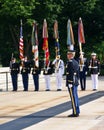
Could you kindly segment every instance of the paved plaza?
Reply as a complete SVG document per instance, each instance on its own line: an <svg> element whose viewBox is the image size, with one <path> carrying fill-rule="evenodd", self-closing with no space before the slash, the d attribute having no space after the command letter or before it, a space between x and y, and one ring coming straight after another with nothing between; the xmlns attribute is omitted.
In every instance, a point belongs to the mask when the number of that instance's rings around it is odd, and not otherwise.
<svg viewBox="0 0 104 130"><path fill-rule="evenodd" d="M40 78L40 91L35 93L33 84L29 84L29 91L27 92L23 92L23 90L22 86L19 86L19 88L17 92L13 92L9 89L8 91L0 91L0 130L22 130L20 129L27 130L104 130L104 77L99 77L99 87L98 91L92 91L91 77L87 77L87 90L85 91L81 91L79 86L78 94L79 94L80 109L81 111L80 115L81 116L72 118L68 117L67 116L72 113L70 98L69 94L66 87L65 86L65 79L63 79L63 90L61 91L55 91L57 90L55 82L55 78L53 75L51 78L51 91L45 91L45 83L44 78ZM12 88L12 87L9 86L9 88Z"/></svg>

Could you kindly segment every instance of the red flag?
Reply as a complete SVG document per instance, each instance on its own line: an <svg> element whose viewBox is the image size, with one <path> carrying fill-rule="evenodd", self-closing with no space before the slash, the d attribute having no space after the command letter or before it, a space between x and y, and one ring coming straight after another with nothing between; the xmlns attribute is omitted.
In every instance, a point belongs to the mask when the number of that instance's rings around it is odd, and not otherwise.
<svg viewBox="0 0 104 130"><path fill-rule="evenodd" d="M78 27L78 42L81 43L85 43L84 30L82 20L83 19L79 18Z"/></svg>
<svg viewBox="0 0 104 130"><path fill-rule="evenodd" d="M48 41L48 32L46 19L44 19L43 28L43 49L45 53L45 61L46 67L48 65L49 61L49 54Z"/></svg>
<svg viewBox="0 0 104 130"><path fill-rule="evenodd" d="M22 29L22 19L21 21L20 34L19 49L20 55L20 59L23 59L24 57L24 53L23 55L24 51L24 45L23 40L23 36L22 32L23 34Z"/></svg>

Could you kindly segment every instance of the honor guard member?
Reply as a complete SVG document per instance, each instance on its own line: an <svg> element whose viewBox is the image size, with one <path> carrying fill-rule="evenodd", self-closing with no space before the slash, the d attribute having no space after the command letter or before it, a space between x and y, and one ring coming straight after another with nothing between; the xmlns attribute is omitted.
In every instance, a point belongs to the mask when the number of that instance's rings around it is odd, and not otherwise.
<svg viewBox="0 0 104 130"><path fill-rule="evenodd" d="M28 81L29 75L27 74L29 74L31 70L30 63L27 59L27 57L25 57L22 61L21 63L22 67L21 71L23 84L24 90L24 91L28 91Z"/></svg>
<svg viewBox="0 0 104 130"><path fill-rule="evenodd" d="M32 63L32 73L34 82L35 90L33 91L39 91L39 74L41 73L41 69L39 65L39 67L35 65L35 60L33 60Z"/></svg>
<svg viewBox="0 0 104 130"><path fill-rule="evenodd" d="M78 95L77 91L79 83L78 82L79 65L77 61L74 59L75 53L75 51L73 50L71 50L67 52L67 58L68 60L66 66L66 85L68 88L69 93L71 98L72 108L73 109L72 114L67 117L78 117L80 112L79 105Z"/></svg>
<svg viewBox="0 0 104 130"><path fill-rule="evenodd" d="M53 62L54 67L55 65L55 69L56 79L57 91L61 91L62 89L62 77L64 73L64 64L63 60L60 59L60 55L58 55L57 57L56 55L56 58Z"/></svg>
<svg viewBox="0 0 104 130"><path fill-rule="evenodd" d="M17 83L18 78L18 74L20 70L19 65L20 64L16 62L16 58L12 58L12 60L10 62L10 72L12 81L13 89L12 91L17 91L18 88Z"/></svg>
<svg viewBox="0 0 104 130"><path fill-rule="evenodd" d="M96 57L96 53L92 53L91 56L90 64L89 65L89 69L91 74L92 82L92 86L94 91L98 89L98 76L100 73L100 63L98 59Z"/></svg>
<svg viewBox="0 0 104 130"><path fill-rule="evenodd" d="M80 53L79 62L79 72L80 82L81 90L86 90L86 77L88 69L87 57L86 59L84 56L84 52L82 52Z"/></svg>
<svg viewBox="0 0 104 130"><path fill-rule="evenodd" d="M53 66L51 61L49 61L48 65L44 67L43 72L43 74L45 78L46 87L46 91L50 91L51 86L50 85L50 75L52 75L53 71Z"/></svg>

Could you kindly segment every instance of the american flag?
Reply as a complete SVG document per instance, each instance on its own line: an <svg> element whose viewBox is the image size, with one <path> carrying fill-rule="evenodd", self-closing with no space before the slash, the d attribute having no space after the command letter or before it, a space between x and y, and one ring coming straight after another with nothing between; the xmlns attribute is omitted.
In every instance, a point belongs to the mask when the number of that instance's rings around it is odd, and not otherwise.
<svg viewBox="0 0 104 130"><path fill-rule="evenodd" d="M23 55L24 51L24 45L23 40L23 36L22 32L23 34L22 23L22 19L21 21L20 34L19 49L20 55L20 59L23 59L24 57L24 53Z"/></svg>

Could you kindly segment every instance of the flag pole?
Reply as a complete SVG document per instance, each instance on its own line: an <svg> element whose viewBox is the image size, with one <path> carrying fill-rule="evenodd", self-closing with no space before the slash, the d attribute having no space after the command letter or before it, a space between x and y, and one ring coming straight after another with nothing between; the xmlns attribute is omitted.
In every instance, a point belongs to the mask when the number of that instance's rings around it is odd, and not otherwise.
<svg viewBox="0 0 104 130"><path fill-rule="evenodd" d="M80 41L79 43L79 47L81 55L82 53L82 45Z"/></svg>
<svg viewBox="0 0 104 130"><path fill-rule="evenodd" d="M20 22L21 26L23 25L22 20L21 18Z"/></svg>

